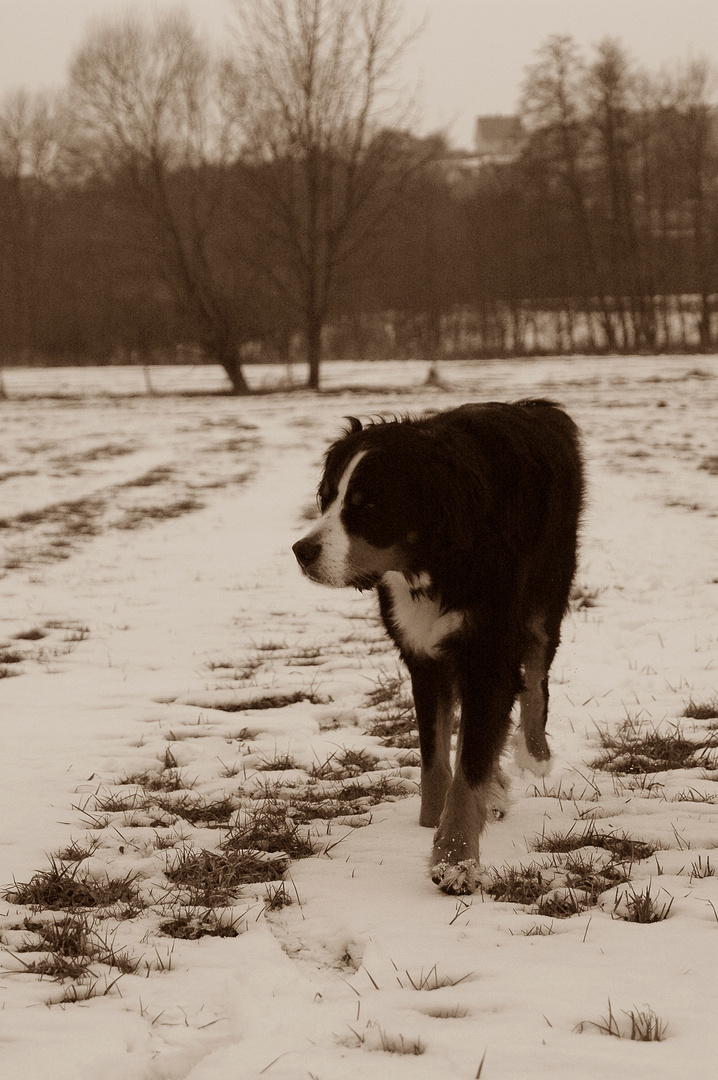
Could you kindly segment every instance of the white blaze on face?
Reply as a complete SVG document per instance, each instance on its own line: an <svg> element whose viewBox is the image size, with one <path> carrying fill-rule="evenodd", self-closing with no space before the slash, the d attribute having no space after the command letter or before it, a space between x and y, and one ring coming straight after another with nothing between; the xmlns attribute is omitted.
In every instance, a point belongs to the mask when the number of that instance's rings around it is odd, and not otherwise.
<svg viewBox="0 0 718 1080"><path fill-rule="evenodd" d="M352 475L358 464L367 452L362 450L348 463L340 480L336 498L322 515L314 529L304 538L321 544L321 554L311 566L310 576L317 581L328 586L342 587L348 584L351 576L348 559L350 544L350 540L341 520L341 514L345 504L346 495Z"/></svg>

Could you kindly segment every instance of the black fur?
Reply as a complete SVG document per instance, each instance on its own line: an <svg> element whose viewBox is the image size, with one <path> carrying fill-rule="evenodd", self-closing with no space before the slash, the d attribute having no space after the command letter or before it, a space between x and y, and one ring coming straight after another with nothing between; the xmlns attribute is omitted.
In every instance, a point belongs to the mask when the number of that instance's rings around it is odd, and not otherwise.
<svg viewBox="0 0 718 1080"><path fill-rule="evenodd" d="M365 426L352 417L348 431L328 449L318 498L323 511L332 505L347 464L364 451L352 474L340 520L346 533L383 560L358 567L346 584L377 585L381 615L411 674L422 753L422 824L439 825L433 860L450 871L433 873L446 891L466 891L472 883L458 867L478 858L478 835L485 821L489 786L500 778L497 761L507 739L513 702L523 689L522 720L528 752L538 771L550 756L544 734L548 700L548 671L555 654L576 564L577 534L584 490L578 431L569 417L551 401L472 404L419 419L390 420ZM460 624L431 656L408 647L394 616L392 591L383 575L388 560L420 594L437 603L439 613L460 612ZM457 703L461 709L460 750L452 785L448 761L452 709ZM318 554L309 538L294 546L304 570Z"/></svg>

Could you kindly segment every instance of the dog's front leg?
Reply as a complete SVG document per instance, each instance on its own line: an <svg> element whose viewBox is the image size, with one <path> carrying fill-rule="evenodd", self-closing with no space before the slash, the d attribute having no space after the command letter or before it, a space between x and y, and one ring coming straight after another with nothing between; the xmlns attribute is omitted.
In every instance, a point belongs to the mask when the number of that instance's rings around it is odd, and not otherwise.
<svg viewBox="0 0 718 1080"><path fill-rule="evenodd" d="M491 811L505 802L505 781L499 767L499 759L509 731L512 706L521 684L518 648L507 648L504 638L504 646L478 648L461 668L461 722L455 771L435 838L431 862L431 878L447 893L465 893L473 891L480 885L479 844L481 834Z"/></svg>
<svg viewBox="0 0 718 1080"><path fill-rule="evenodd" d="M421 796L420 825L435 828L439 824L452 777L450 762L450 751L453 722L454 693L449 672L439 660L414 660L410 658L406 661L410 671L419 733L421 754Z"/></svg>

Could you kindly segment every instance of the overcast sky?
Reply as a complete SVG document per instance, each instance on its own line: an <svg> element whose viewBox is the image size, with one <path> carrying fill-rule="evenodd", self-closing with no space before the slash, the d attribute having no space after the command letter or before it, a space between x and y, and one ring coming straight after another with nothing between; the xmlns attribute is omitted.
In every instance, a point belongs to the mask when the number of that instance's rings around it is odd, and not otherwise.
<svg viewBox="0 0 718 1080"><path fill-rule="evenodd" d="M691 55L705 55L718 62L718 0L404 0L408 18L418 23L426 13L426 26L407 60L406 82L420 85L419 99L423 130L448 127L456 145L470 146L473 118L478 114L509 113L515 109L525 66L533 61L535 50L553 33L570 33L586 50L607 35L619 38L638 61L654 70ZM62 85L69 62L92 17L122 13L128 6L126 0L0 0L0 94L19 86L32 89ZM232 0L184 0L197 25L219 37L232 19ZM171 0L142 0L140 10L176 6Z"/></svg>

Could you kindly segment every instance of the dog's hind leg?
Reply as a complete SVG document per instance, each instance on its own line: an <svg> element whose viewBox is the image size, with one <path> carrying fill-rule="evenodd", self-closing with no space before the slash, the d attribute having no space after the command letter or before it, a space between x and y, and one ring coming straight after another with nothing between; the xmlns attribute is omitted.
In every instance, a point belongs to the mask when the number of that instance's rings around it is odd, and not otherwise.
<svg viewBox="0 0 718 1080"><path fill-rule="evenodd" d="M524 655L523 672L523 689L519 695L520 715L520 725L515 737L514 752L516 763L520 768L529 770L537 776L547 775L551 765L551 756L545 733L548 711L548 673L558 642L558 633L553 642L547 630L545 619L535 615L529 622L528 629L529 641Z"/></svg>
<svg viewBox="0 0 718 1080"><path fill-rule="evenodd" d="M450 763L450 752L454 707L454 693L448 673L437 661L411 661L407 662L410 670L420 740L421 758L421 795L420 826L435 827L439 824L447 793L452 781L452 773Z"/></svg>

